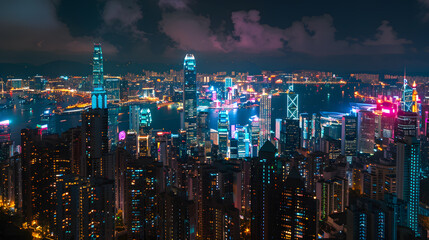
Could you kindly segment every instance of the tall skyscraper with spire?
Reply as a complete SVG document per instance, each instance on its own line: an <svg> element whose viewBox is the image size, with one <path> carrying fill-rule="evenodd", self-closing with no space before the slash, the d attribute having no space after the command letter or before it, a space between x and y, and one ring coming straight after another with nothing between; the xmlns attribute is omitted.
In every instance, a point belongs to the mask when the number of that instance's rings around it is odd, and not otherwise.
<svg viewBox="0 0 429 240"><path fill-rule="evenodd" d="M103 59L101 45L100 43L95 43L94 45L93 60L93 90L91 98L92 100L92 108L94 109L98 108L103 109L107 109L107 96L106 92L104 88L103 65Z"/></svg>
<svg viewBox="0 0 429 240"><path fill-rule="evenodd" d="M412 112L413 106L413 89L408 85L409 84L404 73L403 87L403 91L401 101L401 110L405 112Z"/></svg>
<svg viewBox="0 0 429 240"><path fill-rule="evenodd" d="M195 146L197 143L196 129L197 109L197 105L196 74L196 64L195 57L191 54L186 54L184 61L184 72L183 95L184 123L184 129L186 132L186 141L188 146Z"/></svg>
<svg viewBox="0 0 429 240"><path fill-rule="evenodd" d="M82 148L84 151L83 161L81 165L81 175L84 177L108 177L107 167L108 169L107 157L109 148L108 129L108 118L107 95L104 89L103 80L103 60L101 48L101 43L94 44L93 63L93 91L91 97L92 101L92 105L91 109L88 109L82 113Z"/></svg>

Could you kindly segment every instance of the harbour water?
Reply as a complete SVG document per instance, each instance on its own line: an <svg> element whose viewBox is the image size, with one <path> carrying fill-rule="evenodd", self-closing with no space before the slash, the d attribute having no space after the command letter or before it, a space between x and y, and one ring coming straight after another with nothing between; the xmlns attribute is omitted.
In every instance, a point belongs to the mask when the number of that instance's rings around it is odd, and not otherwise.
<svg viewBox="0 0 429 240"><path fill-rule="evenodd" d="M311 113L322 111L348 112L350 107L348 103L354 101L354 87L350 85L340 86L342 85L325 85L321 86L311 85L297 85L294 90L300 95L299 100L299 111ZM20 131L24 128L33 128L42 123L40 115L49 108L53 109L57 106L50 101L42 99L37 99L29 104L21 104L16 101L12 108L4 109L0 109L0 121L10 119L11 138L16 144L20 144ZM146 104L151 111L152 117L152 127L155 129L161 129L174 132L178 131L180 127L180 114L175 107L165 107L157 108L156 104ZM55 132L60 133L80 125L80 112L55 115L53 122L55 125ZM244 125L248 124L251 116L259 114L259 107L243 108L229 110L229 119L231 125L237 124ZM119 131L128 130L128 106L118 108L118 127ZM217 120L219 109L208 109L209 117L209 124L210 128L217 129ZM14 99L19 96L13 96Z"/></svg>

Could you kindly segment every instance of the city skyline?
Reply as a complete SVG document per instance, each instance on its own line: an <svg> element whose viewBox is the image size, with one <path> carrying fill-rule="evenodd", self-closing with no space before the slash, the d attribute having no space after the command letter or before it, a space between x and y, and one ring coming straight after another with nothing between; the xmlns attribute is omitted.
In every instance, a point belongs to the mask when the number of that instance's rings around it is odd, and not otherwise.
<svg viewBox="0 0 429 240"><path fill-rule="evenodd" d="M175 0L17 0L0 2L0 163L0 239L29 240L95 239L196 240L332 240L424 240L429 238L429 71L429 46L425 29L429 21L429 0L386 2L302 1L221 0L217 1Z"/></svg>

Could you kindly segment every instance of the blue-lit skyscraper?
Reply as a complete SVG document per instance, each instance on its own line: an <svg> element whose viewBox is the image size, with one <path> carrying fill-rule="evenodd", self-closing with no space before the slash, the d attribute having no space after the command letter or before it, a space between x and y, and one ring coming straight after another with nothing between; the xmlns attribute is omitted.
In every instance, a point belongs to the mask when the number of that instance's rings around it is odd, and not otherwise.
<svg viewBox="0 0 429 240"><path fill-rule="evenodd" d="M196 79L196 62L194 56L191 54L186 54L184 61L184 72L183 95L184 123L184 127L186 132L187 146L193 146L197 144L196 128L197 110L197 102Z"/></svg>
<svg viewBox="0 0 429 240"><path fill-rule="evenodd" d="M228 149L228 145L229 125L229 119L228 112L224 110L219 112L218 119L218 126L219 142L218 140L219 146L219 151L225 158L227 155Z"/></svg>
<svg viewBox="0 0 429 240"><path fill-rule="evenodd" d="M103 64L101 48L101 44L94 44L93 65L93 91L91 95L92 108L87 110L82 113L82 147L84 155L81 167L80 172L83 177L109 177L108 171L109 167L108 159L109 143L108 133L109 125L108 121L107 96L103 84Z"/></svg>
<svg viewBox="0 0 429 240"><path fill-rule="evenodd" d="M397 145L397 182L397 196L405 201L407 206L407 214L406 223L409 228L413 230L417 237L419 236L418 225L419 200L420 196L420 144L416 137L412 136L405 136L404 139L399 141Z"/></svg>
<svg viewBox="0 0 429 240"><path fill-rule="evenodd" d="M91 96L92 102L92 108L94 109L98 108L103 109L107 109L107 96L106 92L104 88L103 69L103 58L102 54L101 45L100 43L96 43L95 45L94 43L93 64L93 91Z"/></svg>
<svg viewBox="0 0 429 240"><path fill-rule="evenodd" d="M251 150L251 157L257 157L259 146L259 133L260 129L259 124L259 118L255 115L249 119L251 123L249 127L250 140Z"/></svg>
<svg viewBox="0 0 429 240"><path fill-rule="evenodd" d="M403 88L403 92L401 100L401 110L405 112L412 112L413 104L413 90L408 84L408 82L404 75Z"/></svg>
<svg viewBox="0 0 429 240"><path fill-rule="evenodd" d="M103 73L103 60L101 44L99 43L94 43L93 62L93 84L94 88L97 87L103 86L104 84Z"/></svg>

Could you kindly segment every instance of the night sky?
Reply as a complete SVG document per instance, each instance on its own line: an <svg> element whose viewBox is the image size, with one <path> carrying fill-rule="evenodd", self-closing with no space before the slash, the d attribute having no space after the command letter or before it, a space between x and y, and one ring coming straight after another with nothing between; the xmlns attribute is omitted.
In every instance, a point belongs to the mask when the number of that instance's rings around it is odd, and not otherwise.
<svg viewBox="0 0 429 240"><path fill-rule="evenodd" d="M90 63L93 41L102 41L105 59L110 62L164 65L169 67L180 68L184 54L189 51L195 54L200 71L221 71L225 70L254 71L263 69L276 70L289 70L308 69L347 72L359 71L378 72L402 72L405 66L408 72L429 74L429 0L376 0L347 1L273 0L269 1L243 0L89 0L0 0L0 63L28 63L38 65L60 60Z"/></svg>

